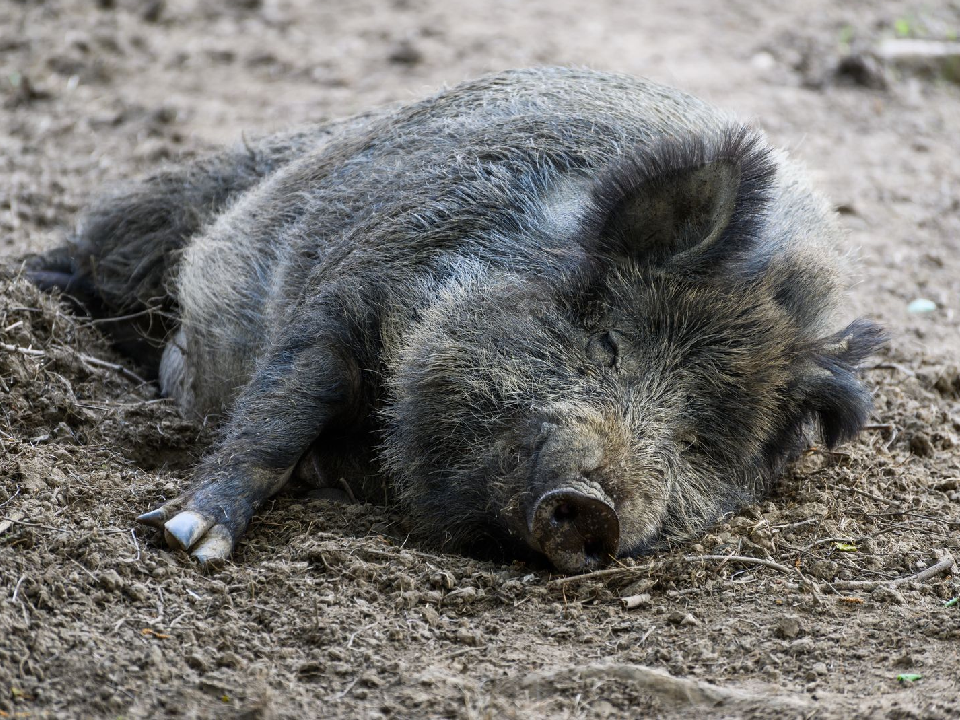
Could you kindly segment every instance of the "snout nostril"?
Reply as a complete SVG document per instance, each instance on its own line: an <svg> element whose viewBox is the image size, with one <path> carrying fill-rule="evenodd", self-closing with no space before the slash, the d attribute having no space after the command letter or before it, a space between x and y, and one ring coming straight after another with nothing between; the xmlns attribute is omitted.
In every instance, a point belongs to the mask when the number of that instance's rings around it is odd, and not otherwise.
<svg viewBox="0 0 960 720"><path fill-rule="evenodd" d="M553 517L554 521L558 523L566 523L573 522L576 518L578 514L577 506L568 502L560 502L554 510Z"/></svg>
<svg viewBox="0 0 960 720"><path fill-rule="evenodd" d="M589 562L597 562L605 560L609 554L609 550L603 541L598 539L586 539L583 550L585 559Z"/></svg>

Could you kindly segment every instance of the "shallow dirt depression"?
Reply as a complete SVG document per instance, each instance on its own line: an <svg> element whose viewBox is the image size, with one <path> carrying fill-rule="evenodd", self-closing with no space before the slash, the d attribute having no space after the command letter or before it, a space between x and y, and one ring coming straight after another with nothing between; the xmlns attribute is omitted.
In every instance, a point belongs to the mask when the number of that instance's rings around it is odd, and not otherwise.
<svg viewBox="0 0 960 720"><path fill-rule="evenodd" d="M960 683L960 585L952 557L960 558L960 373L960 193L960 89L934 71L885 66L866 51L883 38L951 39L960 28L957 4L844 2L752 3L508 2L249 0L235 3L180 0L6 1L0 13L0 717L689 717L956 718ZM874 416L859 440L829 454L814 448L800 459L768 500L724 521L697 542L584 577L562 578L540 571L424 552L406 542L400 518L384 508L280 497L255 519L230 565L207 576L132 518L180 491L211 430L185 423L152 386L137 382L96 330L19 279L18 257L59 243L96 187L252 134L415 97L486 71L543 63L576 64L646 75L756 118L773 140L806 162L839 209L862 268L850 306L886 326L892 342L864 373L877 401Z"/></svg>

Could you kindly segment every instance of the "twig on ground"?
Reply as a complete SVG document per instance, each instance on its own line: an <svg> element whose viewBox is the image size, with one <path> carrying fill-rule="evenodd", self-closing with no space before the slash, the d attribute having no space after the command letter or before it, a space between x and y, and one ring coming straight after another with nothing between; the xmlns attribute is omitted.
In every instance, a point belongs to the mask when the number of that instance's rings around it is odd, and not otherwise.
<svg viewBox="0 0 960 720"><path fill-rule="evenodd" d="M89 576L95 583L98 582L98 578L87 568L76 560L72 558L69 558L72 563L74 564Z"/></svg>
<svg viewBox="0 0 960 720"><path fill-rule="evenodd" d="M11 602L16 603L18 594L20 589L21 585L27 576L24 572L20 577L15 587L11 600Z"/></svg>
<svg viewBox="0 0 960 720"><path fill-rule="evenodd" d="M892 362L884 362L861 368L864 370L878 370L880 369L895 370L904 374L910 377L915 377L916 373L912 370L898 363Z"/></svg>
<svg viewBox="0 0 960 720"><path fill-rule="evenodd" d="M796 577L801 581L802 585L811 590L817 595L821 593L819 584L811 578L804 575L798 567L791 567L769 560L749 556L735 555L686 555L683 559L691 562L696 561L717 560L765 566Z"/></svg>
<svg viewBox="0 0 960 720"><path fill-rule="evenodd" d="M848 491L860 495L889 506L895 506L899 503L893 500L890 500L885 498L854 487L833 484L829 487L842 491Z"/></svg>
<svg viewBox="0 0 960 720"><path fill-rule="evenodd" d="M891 449L896 442L899 436L896 427L890 432L890 439L884 444L884 448L888 451Z"/></svg>
<svg viewBox="0 0 960 720"><path fill-rule="evenodd" d="M115 402L107 401L99 403L93 403L89 402L83 403L78 403L78 407L95 410L110 410L136 408L148 405L159 404L168 404L173 406L175 402L171 397L160 397L145 400L141 400L134 402Z"/></svg>
<svg viewBox="0 0 960 720"><path fill-rule="evenodd" d="M360 677L357 677L348 684L342 691L338 693L334 696L334 700L342 700L359 681Z"/></svg>
<svg viewBox="0 0 960 720"><path fill-rule="evenodd" d="M136 536L135 532L135 528L131 528L130 533L136 552L136 557L129 559L121 559L120 562L134 563L139 562L141 557L141 551Z"/></svg>
<svg viewBox="0 0 960 720"><path fill-rule="evenodd" d="M635 644L634 642L634 647L641 647L643 644L656 629L656 625L651 625L641 638Z"/></svg>
<svg viewBox="0 0 960 720"><path fill-rule="evenodd" d="M938 562L922 571L915 574L894 579L886 580L839 581L831 584L834 589L841 590L863 589L871 590L881 586L890 587L895 587L908 582L923 582L954 567L955 561L952 555L947 552Z"/></svg>
<svg viewBox="0 0 960 720"><path fill-rule="evenodd" d="M11 502L20 494L21 490L21 486L18 484L14 493L6 500L2 503L0 503L0 508L4 507Z"/></svg>
<svg viewBox="0 0 960 720"><path fill-rule="evenodd" d="M164 605L163 590L161 586L157 586L158 595L157 606L157 617L152 619L148 619L147 623L151 625L159 623L163 620L165 608Z"/></svg>
<svg viewBox="0 0 960 720"><path fill-rule="evenodd" d="M148 316L157 313L157 308L147 308L137 312L119 316L114 316L102 318L93 318L79 324L83 327L89 327L117 322L121 322L140 317Z"/></svg>
<svg viewBox="0 0 960 720"><path fill-rule="evenodd" d="M77 353L76 356L83 363L97 367L114 371L140 384L148 384L148 381L127 368L119 364L110 362L82 353ZM0 343L0 349L12 352L18 352L25 355L37 357L48 357L48 354L42 349L27 348L15 345L4 343Z"/></svg>
<svg viewBox="0 0 960 720"><path fill-rule="evenodd" d="M68 532L65 528L56 527L25 521L10 517L0 517L0 520L5 521L24 526L37 528L60 532Z"/></svg>
<svg viewBox="0 0 960 720"><path fill-rule="evenodd" d="M350 648L358 635L367 630L377 625L379 621L376 620L363 626L350 635L346 644L346 648Z"/></svg>
<svg viewBox="0 0 960 720"><path fill-rule="evenodd" d="M892 533L899 533L909 531L926 535L932 537L943 539L956 539L953 535L938 532L922 526L918 526L919 523L930 521L924 519L918 520L909 519L904 521L884 526L865 536L872 539L881 535ZM872 516L865 515L867 518Z"/></svg>
<svg viewBox="0 0 960 720"><path fill-rule="evenodd" d="M808 518L804 520L791 523L781 524L771 526L771 529L778 530L803 526L813 524L820 522L820 518Z"/></svg>
<svg viewBox="0 0 960 720"><path fill-rule="evenodd" d="M808 551L817 546L834 542L853 544L855 544L859 541L855 538L849 537L830 537L817 540L807 545L801 549L804 552Z"/></svg>
<svg viewBox="0 0 960 720"><path fill-rule="evenodd" d="M0 343L0 348L9 352L18 352L25 355L32 356L44 356L47 354L42 350L4 343Z"/></svg>
<svg viewBox="0 0 960 720"><path fill-rule="evenodd" d="M869 424L862 427L863 430L875 430L890 434L887 440L880 439L883 446L888 452L898 438L898 431L896 426L891 423L879 423L875 424Z"/></svg>
<svg viewBox="0 0 960 720"><path fill-rule="evenodd" d="M548 585L555 586L560 586L574 583L585 580L590 580L625 573L637 573L651 570L655 563L651 563L643 567L633 566L619 566L602 569L577 575L573 575L554 579L548 582Z"/></svg>
<svg viewBox="0 0 960 720"><path fill-rule="evenodd" d="M125 377L134 381L140 384L148 384L148 381L127 368L117 363L113 363L90 356L83 353L78 353L78 358L83 362L98 367L111 370L117 372Z"/></svg>
<svg viewBox="0 0 960 720"><path fill-rule="evenodd" d="M688 562L714 560L738 562L746 564L754 564L769 567L786 573L793 574L797 572L797 570L773 561L749 556L733 555L689 555L682 558Z"/></svg>

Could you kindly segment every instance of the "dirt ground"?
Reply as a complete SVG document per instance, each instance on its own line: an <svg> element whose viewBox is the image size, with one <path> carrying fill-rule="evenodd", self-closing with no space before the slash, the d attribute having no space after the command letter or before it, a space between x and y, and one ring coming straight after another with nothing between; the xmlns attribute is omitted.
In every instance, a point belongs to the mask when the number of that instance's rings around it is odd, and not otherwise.
<svg viewBox="0 0 960 720"><path fill-rule="evenodd" d="M627 2L617 1L307 0L0 0L0 717L404 717L680 717L955 718L960 716L960 604L960 576L949 560L960 555L960 89L939 77L881 68L857 53L883 37L955 38L960 26L958 2ZM560 578L541 570L429 553L406 542L401 517L382 507L280 497L256 518L230 565L210 575L162 547L155 532L133 525L135 515L180 492L209 435L132 377L91 324L76 318L18 278L18 257L59 243L97 187L240 137L420 96L490 70L549 63L583 65L638 74L679 86L758 121L775 141L806 162L839 209L862 268L851 308L883 323L892 341L864 372L877 401L874 416L860 439L831 454L814 448L793 467L769 500L728 519L697 542L585 577ZM917 298L934 302L932 312L909 312Z"/></svg>

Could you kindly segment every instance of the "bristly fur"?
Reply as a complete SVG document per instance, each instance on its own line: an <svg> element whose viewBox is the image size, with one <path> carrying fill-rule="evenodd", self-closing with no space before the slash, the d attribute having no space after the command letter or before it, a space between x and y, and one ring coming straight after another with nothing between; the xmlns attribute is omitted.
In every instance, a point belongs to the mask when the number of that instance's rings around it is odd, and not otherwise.
<svg viewBox="0 0 960 720"><path fill-rule="evenodd" d="M697 99L644 80L581 70L544 68L508 72L467 83L415 104L266 138L125 186L93 207L70 246L36 261L36 282L78 292L93 311L121 316L142 311L152 340L167 341L162 362L155 346L128 348L144 364L160 365L164 386L188 415L223 417L222 436L197 469L195 486L169 506L201 516L233 543L253 514L306 457L330 483L343 476L361 497L398 499L420 537L451 549L494 550L516 557L547 552L531 531L532 507L558 487L591 485L616 516L621 554L641 552L660 541L685 537L762 492L817 427L828 446L853 436L868 417L870 397L856 375L857 364L883 340L876 325L843 317L845 273L841 234L828 204L809 186L802 171L758 132Z"/></svg>

